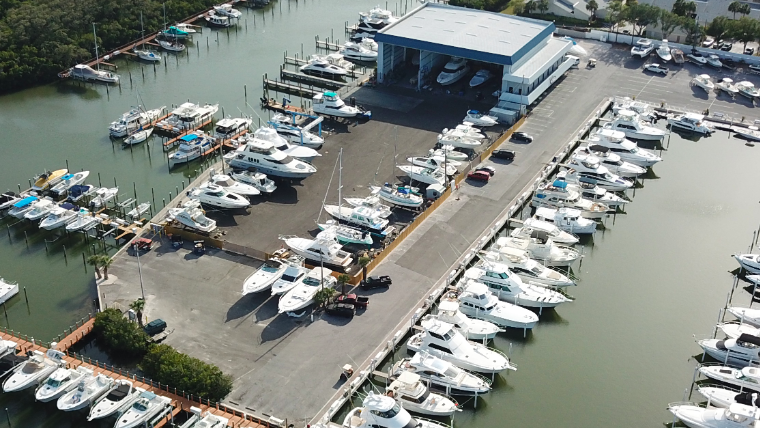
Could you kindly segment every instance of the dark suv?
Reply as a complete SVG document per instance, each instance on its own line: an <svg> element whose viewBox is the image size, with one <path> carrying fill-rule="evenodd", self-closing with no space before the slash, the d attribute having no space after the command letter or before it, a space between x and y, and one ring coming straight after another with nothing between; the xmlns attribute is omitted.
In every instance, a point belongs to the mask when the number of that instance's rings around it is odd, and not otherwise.
<svg viewBox="0 0 760 428"><path fill-rule="evenodd" d="M533 141L533 137L526 133L522 132L517 132L513 133L511 138L514 140L519 141L530 143Z"/></svg>

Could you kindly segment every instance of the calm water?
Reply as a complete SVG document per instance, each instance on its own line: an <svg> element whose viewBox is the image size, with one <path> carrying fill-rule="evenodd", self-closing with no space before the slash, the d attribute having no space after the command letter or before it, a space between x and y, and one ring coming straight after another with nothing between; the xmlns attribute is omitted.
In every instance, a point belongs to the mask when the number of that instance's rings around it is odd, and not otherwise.
<svg viewBox="0 0 760 428"><path fill-rule="evenodd" d="M700 350L690 335L709 334L732 282L730 272L737 265L728 255L746 249L759 220L756 192L758 151L720 132L707 140L689 141L674 135L662 162L636 192L633 202L587 245L585 259L576 273L583 281L570 291L578 300L544 316L529 339L499 337L495 345L506 352L513 342L513 357L520 370L497 380L495 391L479 400L478 410L456 415L458 427L632 426L657 426L671 419L665 408L668 402L680 400L691 379L695 362L688 360ZM0 97L0 127L5 135L0 141L4 161L0 173L0 187L13 189L41 170L60 168L68 162L71 170L91 170L90 183L108 185L116 179L122 198L132 197L135 189L140 200L152 200L152 188L158 205L199 167L168 171L158 140L130 152L110 143L106 126L140 98L148 108L191 101L220 103L226 114L265 114L257 109L262 73L276 74L284 51L313 53L313 35L329 36L332 27L337 38L345 21L355 21L357 11L370 9L377 1L322 0L303 2L281 0L265 10L245 12L237 33L218 32L206 30L187 53L156 68L144 65L145 79L138 63L121 63L122 88L55 84ZM9 303L7 326L47 341L93 310L93 271L85 272L81 256L90 244L75 236L54 241L56 235L17 225L7 230L8 221L0 223L0 275L27 287L29 306L21 295ZM26 394L0 395L0 412L7 407L14 427L67 427L98 426L85 423L83 415L64 415L51 404L37 404ZM746 304L749 295L739 289L734 301Z"/></svg>

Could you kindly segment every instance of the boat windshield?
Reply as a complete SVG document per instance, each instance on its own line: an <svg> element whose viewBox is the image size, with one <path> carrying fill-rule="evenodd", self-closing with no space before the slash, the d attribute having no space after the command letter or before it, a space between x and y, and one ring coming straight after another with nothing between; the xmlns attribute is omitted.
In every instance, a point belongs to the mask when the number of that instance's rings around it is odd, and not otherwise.
<svg viewBox="0 0 760 428"><path fill-rule="evenodd" d="M397 403L390 409L385 411L375 410L371 410L372 414L380 417L386 419L390 419L395 417L401 410L401 406ZM411 426L416 426L415 424Z"/></svg>
<svg viewBox="0 0 760 428"><path fill-rule="evenodd" d="M279 269L279 268L275 266L265 265L260 269L263 271L269 273L276 273Z"/></svg>
<svg viewBox="0 0 760 428"><path fill-rule="evenodd" d="M281 279L286 282L294 282L298 280L302 275L303 274L299 274L296 276L291 275L287 274L284 274Z"/></svg>
<svg viewBox="0 0 760 428"><path fill-rule="evenodd" d="M534 266L530 271L536 274L540 274L542 271L538 266Z"/></svg>
<svg viewBox="0 0 760 428"><path fill-rule="evenodd" d="M148 406L148 404L146 401L140 400L134 404L133 408L137 411L143 412L147 410Z"/></svg>
<svg viewBox="0 0 760 428"><path fill-rule="evenodd" d="M320 281L318 279L310 277L308 277L303 280L303 282L304 284L310 286L315 287L313 286L318 286L320 285Z"/></svg>
<svg viewBox="0 0 760 428"><path fill-rule="evenodd" d="M452 379L457 377L460 373L457 368L452 367L454 366L449 366L443 373L443 375Z"/></svg>
<svg viewBox="0 0 760 428"><path fill-rule="evenodd" d="M62 382L63 381L59 380L53 379L52 377L47 379L46 385L52 388L56 388L60 386Z"/></svg>

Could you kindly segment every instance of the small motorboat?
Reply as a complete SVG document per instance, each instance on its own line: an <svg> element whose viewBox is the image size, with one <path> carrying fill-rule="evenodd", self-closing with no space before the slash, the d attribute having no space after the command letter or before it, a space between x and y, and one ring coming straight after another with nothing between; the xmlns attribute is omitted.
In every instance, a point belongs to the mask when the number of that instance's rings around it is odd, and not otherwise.
<svg viewBox="0 0 760 428"><path fill-rule="evenodd" d="M136 132L130 135L124 139L123 144L125 146L130 146L141 143L147 140L151 135L154 129L155 128L149 128L147 129L143 129Z"/></svg>
<svg viewBox="0 0 760 428"><path fill-rule="evenodd" d="M738 261L740 267L749 272L755 274L760 274L760 255L752 254L736 254L732 256Z"/></svg>
<svg viewBox="0 0 760 428"><path fill-rule="evenodd" d="M192 428L226 428L228 425L229 419L219 416L214 414L209 411L207 411L201 415L198 415L198 421L192 425ZM191 412L195 413L196 409L199 411L197 408L191 407Z"/></svg>
<svg viewBox="0 0 760 428"><path fill-rule="evenodd" d="M88 209L84 208L80 208L80 210L72 221L66 224L66 232L72 232L82 230L88 230L93 227L100 222L100 218L92 215L92 214Z"/></svg>
<svg viewBox="0 0 760 428"><path fill-rule="evenodd" d="M23 218L25 214L33 209L35 203L40 199L36 196L27 196L22 199L18 200L17 202L13 203L7 213L9 215L18 218Z"/></svg>
<svg viewBox="0 0 760 428"><path fill-rule="evenodd" d="M720 365L705 365L698 368L699 373L710 379L715 380L744 389L748 389L753 391L760 392L760 368L754 367L750 367L738 368Z"/></svg>
<svg viewBox="0 0 760 428"><path fill-rule="evenodd" d="M679 49L674 48L670 50L672 51L671 52L674 63L681 65L685 62L685 60L683 52Z"/></svg>
<svg viewBox="0 0 760 428"><path fill-rule="evenodd" d="M242 12L232 7L231 3L226 4L222 4L212 6L215 14L219 15L226 16L233 19L238 19L242 16Z"/></svg>
<svg viewBox="0 0 760 428"><path fill-rule="evenodd" d="M704 121L704 116L696 113L687 113L680 115L676 115L668 117L668 123L671 127L699 134L709 135L714 132L714 128Z"/></svg>
<svg viewBox="0 0 760 428"><path fill-rule="evenodd" d="M699 385L696 390L708 400L709 405L714 407L727 408L736 403L748 405L760 406L760 397L757 392L749 391L742 392L736 389L723 386L711 385Z"/></svg>
<svg viewBox="0 0 760 428"><path fill-rule="evenodd" d="M467 154L456 150L453 146L449 145L444 145L437 149L429 149L429 156L437 158L462 162L469 160L469 158Z"/></svg>
<svg viewBox="0 0 760 428"><path fill-rule="evenodd" d="M413 182L415 181L430 185L431 184L445 185L447 180L446 176L442 169L434 169L411 165L401 165L397 167L408 175Z"/></svg>
<svg viewBox="0 0 760 428"><path fill-rule="evenodd" d="M193 33L194 34L198 32L189 24L185 24L179 23L174 26L171 26L165 30L162 30L159 34L166 38L171 39L184 39L191 38Z"/></svg>
<svg viewBox="0 0 760 428"><path fill-rule="evenodd" d="M173 208L169 210L169 217L185 226L202 232L209 233L216 229L217 225L215 220L210 219L205 216L205 212L200 207L200 201L191 199L184 204L182 208Z"/></svg>
<svg viewBox="0 0 760 428"><path fill-rule="evenodd" d="M719 323L716 327L724 333L728 338L733 339L737 339L743 334L754 336L760 336L760 328L754 326L748 323L738 322L733 321L731 322L727 322Z"/></svg>
<svg viewBox="0 0 760 428"><path fill-rule="evenodd" d="M45 218L40 223L39 227L46 230L53 230L57 228L62 227L76 219L77 213L77 207L70 203L65 203L53 207Z"/></svg>
<svg viewBox="0 0 760 428"><path fill-rule="evenodd" d="M740 92L733 83L732 79L725 77L719 81L716 85L718 89L728 94L729 96L734 97Z"/></svg>
<svg viewBox="0 0 760 428"><path fill-rule="evenodd" d="M469 124L473 126L482 127L488 127L496 125L498 122L498 118L483 113L476 110L468 110L463 122Z"/></svg>
<svg viewBox="0 0 760 428"><path fill-rule="evenodd" d="M322 232L317 235L317 239L322 239L329 235L337 237L339 243L346 244L358 244L371 246L373 242L371 234L356 228L346 225L344 225L333 219L329 219L324 223L318 223L317 225ZM325 232L325 236L321 234Z"/></svg>
<svg viewBox="0 0 760 428"><path fill-rule="evenodd" d="M760 309L754 308L738 307L734 306L730 306L726 308L726 312L729 313L741 321L742 323L746 323L756 327L760 327Z"/></svg>
<svg viewBox="0 0 760 428"><path fill-rule="evenodd" d="M723 67L723 65L718 56L714 54L711 54L706 57L706 63L711 66L719 69Z"/></svg>
<svg viewBox="0 0 760 428"><path fill-rule="evenodd" d="M18 345L16 342L8 340L0 340L0 358L3 358L12 354L15 355L18 347Z"/></svg>
<svg viewBox="0 0 760 428"><path fill-rule="evenodd" d="M57 195L61 195L68 192L69 189L76 185L79 185L83 183L89 175L90 171L80 171L82 172L72 173L74 174L68 173L64 175L59 183L52 187L51 191Z"/></svg>
<svg viewBox="0 0 760 428"><path fill-rule="evenodd" d="M367 229L379 234L384 234L389 222L387 218L382 217L381 213L367 206L349 207L345 207L337 205L325 205L324 208L326 212L337 220L362 229L367 230Z"/></svg>
<svg viewBox="0 0 760 428"><path fill-rule="evenodd" d="M691 62L696 64L697 65L701 66L707 64L707 60L702 54L695 50L692 51L692 52L686 55L686 58Z"/></svg>
<svg viewBox="0 0 760 428"><path fill-rule="evenodd" d="M479 341L493 339L498 333L506 331L505 330L490 322L484 320L469 318L459 310L459 306L457 302L451 299L443 299L438 306L438 313L434 315L428 314L423 318L433 318L454 325L468 340Z"/></svg>
<svg viewBox="0 0 760 428"><path fill-rule="evenodd" d="M760 98L760 92L751 82L747 81L742 81L735 84L736 88L739 92L739 94L751 100L754 100Z"/></svg>
<svg viewBox="0 0 760 428"><path fill-rule="evenodd" d="M668 406L668 410L677 418L690 428L725 428L754 427L760 425L760 410L756 407L749 405L737 404L732 404L728 409L720 408L707 408L699 406L693 403L675 403Z"/></svg>
<svg viewBox="0 0 760 428"><path fill-rule="evenodd" d="M121 379L116 381L112 387L99 399L95 403L91 409L87 418L88 421L105 418L115 414L125 409L133 404L144 390L141 388L136 388L130 380Z"/></svg>
<svg viewBox="0 0 760 428"><path fill-rule="evenodd" d="M89 205L94 210L106 207L108 202L113 199L118 195L119 187L107 188L103 187L94 191L94 195Z"/></svg>
<svg viewBox="0 0 760 428"><path fill-rule="evenodd" d="M455 164L453 163L460 164L460 162L454 161L447 161L447 159L441 160L434 158L417 156L419 157L408 157L407 160L409 162L413 165L415 165L427 168L445 168L446 175L456 175L458 171Z"/></svg>
<svg viewBox="0 0 760 428"><path fill-rule="evenodd" d="M60 169L53 171L48 171L36 176L33 178L34 182L31 188L31 190L39 192L47 190L61 181L63 177L68 173L68 169Z"/></svg>
<svg viewBox="0 0 760 428"><path fill-rule="evenodd" d="M50 212L56 205L52 199L46 197L32 204L33 208L25 213L23 217L24 218L31 221L36 221L47 216Z"/></svg>
<svg viewBox="0 0 760 428"><path fill-rule="evenodd" d="M197 200L202 204L224 209L244 209L250 206L249 200L243 196L230 191L218 185L207 182L196 188L190 189L187 193L189 198Z"/></svg>
<svg viewBox="0 0 760 428"><path fill-rule="evenodd" d="M186 46L178 41L177 39L168 39L170 40L157 39L160 46L164 49L171 52L181 52L185 50Z"/></svg>
<svg viewBox="0 0 760 428"><path fill-rule="evenodd" d="M410 208L418 208L422 206L424 202L424 200L421 196L414 194L410 186L394 186L386 182L382 187L374 186L370 187L371 191L381 199L394 205Z"/></svg>
<svg viewBox="0 0 760 428"><path fill-rule="evenodd" d="M127 217L138 220L140 216L149 211L151 205L150 202L143 202L145 203L141 203L137 206L128 212L127 213Z"/></svg>
<svg viewBox="0 0 760 428"><path fill-rule="evenodd" d="M484 394L491 390L490 380L475 374L466 371L446 361L425 352L417 352L413 357L401 359L394 364L390 371L391 376L395 378L406 372L418 374L430 388L439 391L443 391L451 395L470 396Z"/></svg>
<svg viewBox="0 0 760 428"><path fill-rule="evenodd" d="M246 278L244 282L242 294L244 295L261 292L270 289L273 284L280 279L290 265L282 259L274 258L264 262L259 268Z"/></svg>
<svg viewBox="0 0 760 428"><path fill-rule="evenodd" d="M242 196L256 196L262 192L252 185L239 181L233 179L230 175L224 174L215 174L210 177L209 183L222 187L229 191Z"/></svg>
<svg viewBox="0 0 760 428"><path fill-rule="evenodd" d="M87 374L92 374L92 371L80 365L76 370L61 367L55 370L35 391L35 400L43 402L48 402L57 399L77 386L80 379Z"/></svg>
<svg viewBox="0 0 760 428"><path fill-rule="evenodd" d="M76 387L62 396L57 401L57 409L64 411L76 411L88 407L112 388L115 381L111 378L102 374L94 375L91 371L87 374L79 381ZM86 370L83 366L82 369Z"/></svg>
<svg viewBox="0 0 760 428"><path fill-rule="evenodd" d="M337 283L337 278L332 275L332 270L318 267L313 269L293 288L281 297L278 303L278 313L284 313L295 312L305 308L313 304L316 293L323 288L333 288Z"/></svg>
<svg viewBox="0 0 760 428"><path fill-rule="evenodd" d="M206 21L208 26L213 27L221 28L225 28L232 27L233 23L230 17L219 14L210 14L204 17Z"/></svg>
<svg viewBox="0 0 760 428"><path fill-rule="evenodd" d="M372 215L385 219L392 215L392 209L387 205L383 204L380 198L373 194L364 198L352 197L343 198L347 203L353 207L364 207L372 212Z"/></svg>
<svg viewBox="0 0 760 428"><path fill-rule="evenodd" d="M701 74L692 79L691 84L699 87L703 89L707 92L711 92L715 88L715 84L711 80L710 76L706 74Z"/></svg>
<svg viewBox="0 0 760 428"><path fill-rule="evenodd" d="M475 75L470 79L469 86L472 88L474 88L481 85L493 77L493 73L489 70L485 69L482 69L477 71Z"/></svg>
<svg viewBox="0 0 760 428"><path fill-rule="evenodd" d="M431 392L428 389L423 383L419 375L411 372L403 372L386 387L386 395L392 398L405 409L413 413L441 417L453 415L456 411L461 411L453 400L445 396Z"/></svg>
<svg viewBox="0 0 760 428"><path fill-rule="evenodd" d="M66 362L62 359L66 355L59 351L50 348L45 354L38 350L34 350L28 359L14 368L11 375L3 381L3 392L17 392L35 386L41 381L51 374Z"/></svg>
<svg viewBox="0 0 760 428"><path fill-rule="evenodd" d="M77 202L83 198L92 194L96 190L94 186L90 185L76 185L71 187L68 191L68 196L67 200L70 202Z"/></svg>
<svg viewBox="0 0 760 428"><path fill-rule="evenodd" d="M141 48L135 47L133 50L134 53L139 59L150 62L160 62L162 58L161 54L152 50L143 47Z"/></svg>
<svg viewBox="0 0 760 428"><path fill-rule="evenodd" d="M1 304L7 301L18 293L19 289L18 283L14 282L7 281L0 277L0 304ZM0 346L0 352L2 349ZM2 343L7 343L6 341Z"/></svg>
<svg viewBox="0 0 760 428"><path fill-rule="evenodd" d="M472 127L468 127L464 125L458 125L457 128L452 129L444 128L442 134L454 137L459 137L471 139L476 140L481 140L487 137L476 128Z"/></svg>
<svg viewBox="0 0 760 428"><path fill-rule="evenodd" d="M530 238L522 237L504 237L498 238L493 248L498 251L501 247L509 247L528 252L531 258L538 260L548 266L569 266L581 257L580 251L570 247L557 245L553 241L545 232L535 231Z"/></svg>
<svg viewBox="0 0 760 428"><path fill-rule="evenodd" d="M273 180L269 179L265 174L257 172L246 171L242 172L234 172L230 174L230 177L239 182L253 186L262 193L269 194L273 193L277 187Z"/></svg>
<svg viewBox="0 0 760 428"><path fill-rule="evenodd" d="M476 139L472 139L467 137L461 136L457 136L450 134L438 134L438 143L442 145L449 145L453 147L458 148L469 150L473 150L480 146L481 142Z"/></svg>
<svg viewBox="0 0 760 428"><path fill-rule="evenodd" d="M151 392L146 391L141 393L135 402L123 413L119 415L114 428L133 428L138 427L146 422L166 407L170 405L171 399L167 397L157 395Z"/></svg>
<svg viewBox="0 0 760 428"><path fill-rule="evenodd" d="M445 65L443 69L437 77L437 81L440 85L445 86L453 84L463 78L470 70L466 59L459 57L452 57Z"/></svg>

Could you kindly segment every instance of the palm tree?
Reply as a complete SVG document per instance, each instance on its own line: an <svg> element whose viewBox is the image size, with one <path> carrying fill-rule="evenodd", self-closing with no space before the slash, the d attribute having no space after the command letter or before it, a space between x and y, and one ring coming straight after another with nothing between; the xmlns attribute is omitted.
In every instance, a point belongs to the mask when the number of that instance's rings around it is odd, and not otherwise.
<svg viewBox="0 0 760 428"><path fill-rule="evenodd" d="M736 19L736 14L740 12L742 9L742 3L738 1L734 0L736 1L731 2L728 7L728 11L733 13L733 19Z"/></svg>
<svg viewBox="0 0 760 428"><path fill-rule="evenodd" d="M92 255L87 258L86 263L94 267L96 274L98 280L102 279L102 277L99 266L100 264L100 260L101 256L99 255Z"/></svg>
<svg viewBox="0 0 760 428"><path fill-rule="evenodd" d="M315 294L314 299L317 308L324 306L330 301L336 292L333 288L326 287L321 289Z"/></svg>
<svg viewBox="0 0 760 428"><path fill-rule="evenodd" d="M100 265L103 267L103 275L105 280L108 280L108 267L113 263L113 259L110 256L106 255L100 255L102 256L98 256Z"/></svg>
<svg viewBox="0 0 760 428"><path fill-rule="evenodd" d="M367 265L371 262L372 258L365 256L360 256L358 260L358 264L361 266L362 270L362 280L366 280L367 275L367 271L366 269Z"/></svg>
<svg viewBox="0 0 760 428"><path fill-rule="evenodd" d="M595 14L598 9L599 6L596 0L589 0L586 4L586 8L591 14L592 21L596 19Z"/></svg>
<svg viewBox="0 0 760 428"><path fill-rule="evenodd" d="M546 13L549 9L549 1L547 0L539 0L537 6L539 10L542 14L546 14Z"/></svg>
<svg viewBox="0 0 760 428"><path fill-rule="evenodd" d="M130 304L130 309L134 310L138 319L138 323L142 328L143 324L143 320L142 315L143 315L143 311L145 308L145 302L146 301L141 298L134 301Z"/></svg>
<svg viewBox="0 0 760 428"><path fill-rule="evenodd" d="M345 294L345 284L349 282L350 282L351 278L350 276L344 273L345 274L341 274L337 277L338 281L341 285L341 294Z"/></svg>

